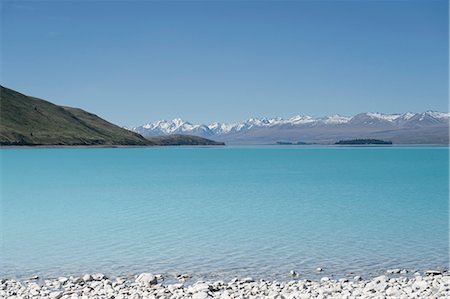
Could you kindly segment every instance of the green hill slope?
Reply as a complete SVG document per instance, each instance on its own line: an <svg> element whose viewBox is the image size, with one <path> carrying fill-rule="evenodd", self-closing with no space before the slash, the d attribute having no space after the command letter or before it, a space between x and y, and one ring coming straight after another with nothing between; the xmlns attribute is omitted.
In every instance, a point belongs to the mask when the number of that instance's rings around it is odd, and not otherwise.
<svg viewBox="0 0 450 299"><path fill-rule="evenodd" d="M153 145L153 142L147 140L139 134L129 131L106 121L94 114L89 113L80 109L60 106L51 103L37 98L27 96L13 90L0 86L0 145Z"/></svg>

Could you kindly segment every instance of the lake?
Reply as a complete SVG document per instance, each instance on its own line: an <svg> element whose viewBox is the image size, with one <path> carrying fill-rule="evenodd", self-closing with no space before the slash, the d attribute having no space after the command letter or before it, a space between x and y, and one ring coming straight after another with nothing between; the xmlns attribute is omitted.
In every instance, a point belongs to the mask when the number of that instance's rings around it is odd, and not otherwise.
<svg viewBox="0 0 450 299"><path fill-rule="evenodd" d="M28 277L35 274L44 277L100 272L110 275L126 275L142 272L163 273L169 277L186 272L198 279L245 277L288 280L288 271L295 270L305 277L316 278L316 267L324 268L322 275L339 277L350 275L373 276L392 268L404 268L410 271L447 267L449 262L449 149L445 147L283 147L243 147L85 148L25 148L1 149L1 224L0 277Z"/></svg>

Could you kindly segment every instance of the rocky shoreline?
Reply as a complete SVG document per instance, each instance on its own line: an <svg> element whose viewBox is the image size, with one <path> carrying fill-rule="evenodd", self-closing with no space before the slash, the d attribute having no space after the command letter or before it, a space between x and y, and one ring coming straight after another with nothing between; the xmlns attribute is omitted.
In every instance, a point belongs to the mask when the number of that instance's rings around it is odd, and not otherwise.
<svg viewBox="0 0 450 299"><path fill-rule="evenodd" d="M435 271L417 272L410 276L406 276L401 270L388 270L386 274L370 279L362 279L359 275L351 279L331 279L323 276L318 282L305 279L286 281L270 281L260 280L256 281L250 278L236 279L227 282L223 281L205 282L201 281L191 284L185 283L189 278L186 274L178 277L180 283L164 284L164 276L143 273L131 279L127 279L119 277L110 278L102 274L89 274L79 277L61 277L49 280L40 280L38 276L28 280L0 279L0 298L10 298L15 299L24 298L75 299L101 298L116 299L130 298L135 299L165 299L188 298L196 299L217 298L258 298L289 299L312 298L450 298L450 276L449 272ZM296 273L292 271L291 275L295 277Z"/></svg>

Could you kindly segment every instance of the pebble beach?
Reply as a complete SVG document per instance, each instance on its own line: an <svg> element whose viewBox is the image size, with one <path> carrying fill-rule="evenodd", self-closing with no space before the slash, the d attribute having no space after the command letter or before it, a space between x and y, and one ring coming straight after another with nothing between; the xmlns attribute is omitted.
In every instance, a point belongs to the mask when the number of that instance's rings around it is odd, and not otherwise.
<svg viewBox="0 0 450 299"><path fill-rule="evenodd" d="M218 298L264 298L283 299L320 298L450 298L450 276L448 272L436 271L417 272L410 275L402 274L406 271L396 270L387 270L386 274L369 279L364 279L359 276L349 279L334 279L324 276L319 280L297 279L286 281L276 281L254 280L250 277L240 279L236 278L229 281L216 280L211 282L205 281L189 282L189 275L179 275L177 283L165 284L163 275L147 273L142 273L131 278L109 277L99 273L73 277L60 277L53 279L43 280L38 277L33 277L27 280L0 279L0 298L22 299L31 298L70 299L106 298L111 299L123 299L127 298L136 299L166 299L189 298L195 299ZM296 276L295 271L291 275Z"/></svg>

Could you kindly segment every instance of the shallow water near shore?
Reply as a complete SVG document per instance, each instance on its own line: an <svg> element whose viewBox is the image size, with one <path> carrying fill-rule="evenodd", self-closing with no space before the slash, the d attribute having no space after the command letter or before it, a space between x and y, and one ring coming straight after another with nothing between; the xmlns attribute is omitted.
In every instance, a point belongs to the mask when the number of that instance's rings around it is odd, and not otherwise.
<svg viewBox="0 0 450 299"><path fill-rule="evenodd" d="M1 226L0 277L24 277L35 275L50 277L96 272L112 275L123 275L144 272L175 274L188 273L199 279L228 279L235 276L271 279L288 279L287 273L294 269L304 277L314 277L316 267L322 267L327 276L344 276L351 272L360 275L376 275L389 268L404 268L412 271L447 267L449 262L448 187L448 147L317 148L303 147L235 147L206 148L182 147L178 148L58 149L1 149Z"/></svg>

